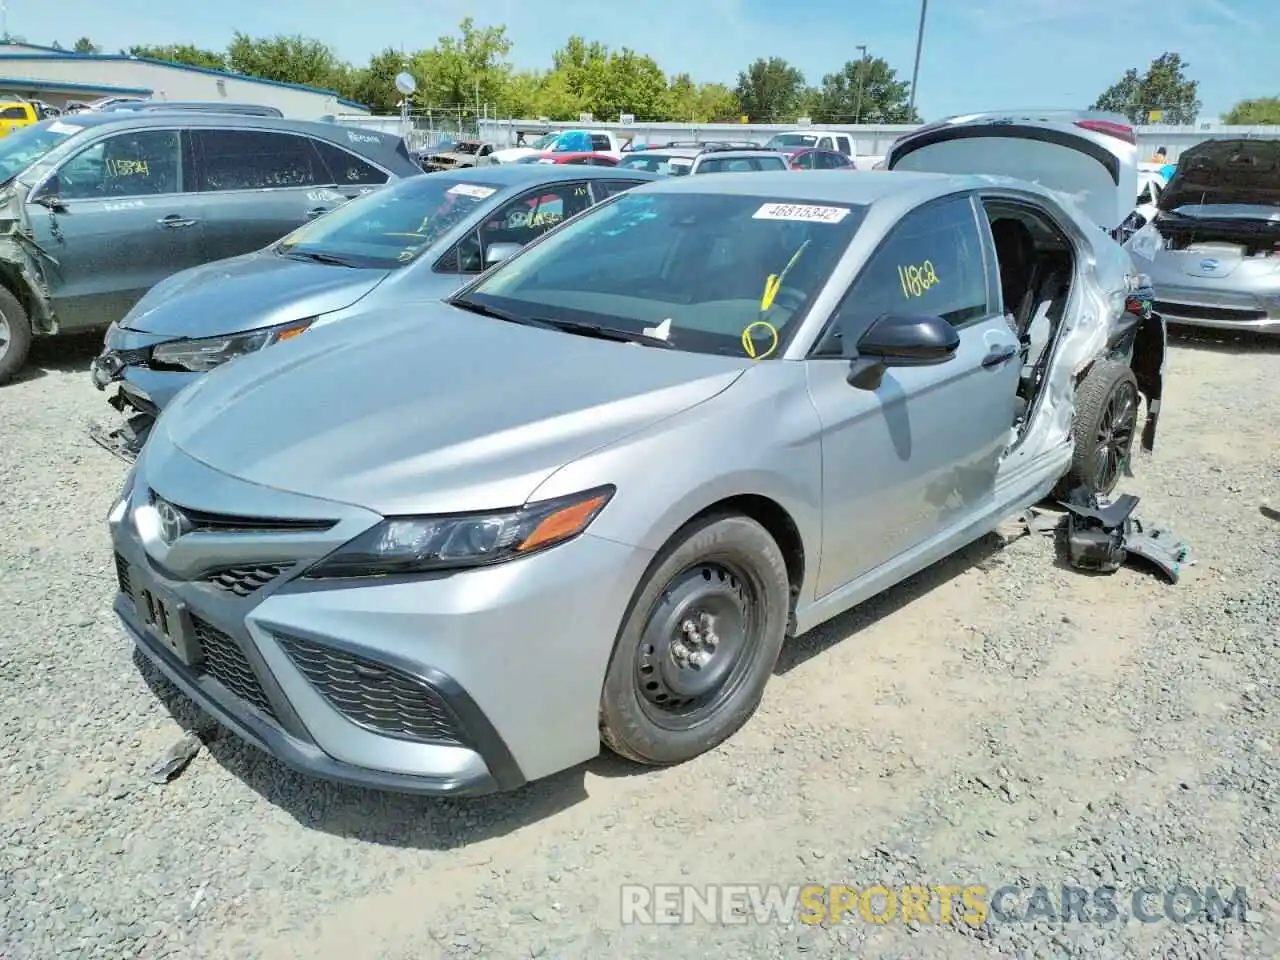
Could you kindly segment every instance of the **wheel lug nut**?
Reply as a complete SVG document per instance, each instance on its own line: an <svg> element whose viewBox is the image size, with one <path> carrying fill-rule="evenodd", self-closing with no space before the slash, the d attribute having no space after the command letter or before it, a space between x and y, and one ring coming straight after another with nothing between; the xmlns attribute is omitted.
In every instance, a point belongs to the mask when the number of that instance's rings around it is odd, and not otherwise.
<svg viewBox="0 0 1280 960"><path fill-rule="evenodd" d="M718 636L713 632L708 632L703 638L703 645L710 650L715 650L718 644L719 640Z"/></svg>
<svg viewBox="0 0 1280 960"><path fill-rule="evenodd" d="M710 653L704 650L700 650L693 653L690 658L690 665L696 668L700 668L706 665L709 661L711 657Z"/></svg>
<svg viewBox="0 0 1280 960"><path fill-rule="evenodd" d="M678 661L686 661L691 653L683 643L677 641L672 644L670 649L673 657Z"/></svg>

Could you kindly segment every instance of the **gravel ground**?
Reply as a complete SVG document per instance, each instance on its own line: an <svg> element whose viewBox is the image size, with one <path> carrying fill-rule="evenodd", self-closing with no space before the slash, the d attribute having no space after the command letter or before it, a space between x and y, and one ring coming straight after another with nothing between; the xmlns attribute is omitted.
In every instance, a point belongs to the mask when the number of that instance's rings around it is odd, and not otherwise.
<svg viewBox="0 0 1280 960"><path fill-rule="evenodd" d="M1200 338L1176 345L1158 451L1125 487L1143 497L1139 515L1188 539L1199 561L1175 587L1138 568L1091 578L1060 565L1051 538L995 534L880 598L789 645L758 717L719 751L676 769L640 772L608 756L512 795L453 803L387 796L304 780L224 734L167 786L148 782L147 767L202 718L169 687L139 665L109 612L113 586L104 520L125 468L85 437L85 420L109 412L85 373L94 342L42 344L33 376L0 389L0 894L0 958L173 956L361 960L448 957L1080 957L1234 958L1279 956L1276 890L1280 881L1280 527L1259 505L1280 505L1280 354L1268 344L1223 344ZM1117 886L1122 909L1138 886L1248 889L1247 919L1192 922L869 924L854 916L839 924L620 925L621 883L941 884Z"/></svg>

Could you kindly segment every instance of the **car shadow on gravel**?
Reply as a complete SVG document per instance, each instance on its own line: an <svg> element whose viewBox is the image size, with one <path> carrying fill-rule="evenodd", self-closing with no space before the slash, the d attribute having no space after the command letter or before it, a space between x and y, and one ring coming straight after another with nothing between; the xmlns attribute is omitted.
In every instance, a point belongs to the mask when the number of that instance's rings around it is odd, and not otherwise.
<svg viewBox="0 0 1280 960"><path fill-rule="evenodd" d="M292 816L302 827L341 837L395 847L435 851L452 850L497 837L550 817L588 798L584 780L588 771L609 776L616 766L604 757L502 794L458 799L430 798L370 790L303 776L243 741L208 717L135 649L132 660L150 689L185 732L198 736L211 759L267 801ZM199 776L199 765L180 776ZM626 761L617 760L615 775L621 773Z"/></svg>
<svg viewBox="0 0 1280 960"><path fill-rule="evenodd" d="M836 645L851 639L859 632L890 616L917 599L935 590L974 567L985 569L1001 564L999 554L1007 543L1001 535L993 531L895 586L865 601L851 610L799 636L790 639L783 648L773 674L782 676Z"/></svg>
<svg viewBox="0 0 1280 960"><path fill-rule="evenodd" d="M1280 335L1255 333L1250 331L1231 331L1192 327L1170 326L1167 331L1170 345L1227 354L1280 354Z"/></svg>
<svg viewBox="0 0 1280 960"><path fill-rule="evenodd" d="M50 372L83 372L87 376L92 359L102 350L103 336L100 330L72 335L52 337L38 337L33 341L25 365L9 383L13 384L40 379Z"/></svg>

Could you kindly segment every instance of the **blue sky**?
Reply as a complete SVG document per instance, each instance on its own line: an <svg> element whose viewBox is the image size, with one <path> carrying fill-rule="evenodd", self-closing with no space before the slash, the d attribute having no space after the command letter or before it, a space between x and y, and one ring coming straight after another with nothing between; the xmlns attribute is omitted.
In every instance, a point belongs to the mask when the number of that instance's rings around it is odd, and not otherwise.
<svg viewBox="0 0 1280 960"><path fill-rule="evenodd" d="M919 13L918 0L703 0L691 3L638 0L623 4L586 0L489 0L474 4L429 0L222 0L210 3L182 0L7 0L9 30L33 43L71 42L86 34L111 53L131 43L188 42L211 48L224 48L236 28L252 35L299 33L324 40L348 60L361 61L383 46L428 47L470 10L480 24L505 24L514 44L512 58L521 67L546 67L553 51L571 33L650 54L670 73L687 71L700 81L733 82L738 70L758 56L782 56L802 68L812 83L857 55L857 44L888 60L903 79L910 79ZM926 118L983 109L1085 107L1129 66L1141 68L1166 49L1181 52L1200 83L1206 121L1244 97L1280 95L1280 58L1274 54L1280 27L1279 0L933 0L929 8L917 103Z"/></svg>

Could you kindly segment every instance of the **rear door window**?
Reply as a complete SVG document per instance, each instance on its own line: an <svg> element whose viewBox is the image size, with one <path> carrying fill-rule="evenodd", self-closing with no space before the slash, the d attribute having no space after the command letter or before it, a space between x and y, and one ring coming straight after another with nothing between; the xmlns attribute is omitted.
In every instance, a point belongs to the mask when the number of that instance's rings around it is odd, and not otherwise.
<svg viewBox="0 0 1280 960"><path fill-rule="evenodd" d="M593 134L590 139L591 141L591 150L596 151L608 151L612 149L612 144L609 137L604 135Z"/></svg>
<svg viewBox="0 0 1280 960"><path fill-rule="evenodd" d="M0 119L7 120L26 120L28 117L27 109L22 106L9 106L0 110Z"/></svg>
<svg viewBox="0 0 1280 960"><path fill-rule="evenodd" d="M339 186L346 185L378 185L387 183L388 174L347 150L322 140L312 140L330 176L329 182Z"/></svg>
<svg viewBox="0 0 1280 960"><path fill-rule="evenodd" d="M153 196L182 192L181 140L178 131L148 129L114 135L91 145L69 159L57 170L59 198L66 200Z"/></svg>
<svg viewBox="0 0 1280 960"><path fill-rule="evenodd" d="M815 169L815 155L811 152L806 152L794 158L793 164L796 168L807 170Z"/></svg>
<svg viewBox="0 0 1280 960"><path fill-rule="evenodd" d="M853 151L851 139L847 136L842 135L836 137L837 151L847 157L853 156Z"/></svg>
<svg viewBox="0 0 1280 960"><path fill-rule="evenodd" d="M202 192L214 192L318 186L332 183L331 177L309 137L268 131L227 129L229 130L193 130L197 160L197 189Z"/></svg>
<svg viewBox="0 0 1280 960"><path fill-rule="evenodd" d="M823 136L817 145L817 148L821 150L832 150L835 148L831 137L827 137Z"/></svg>

